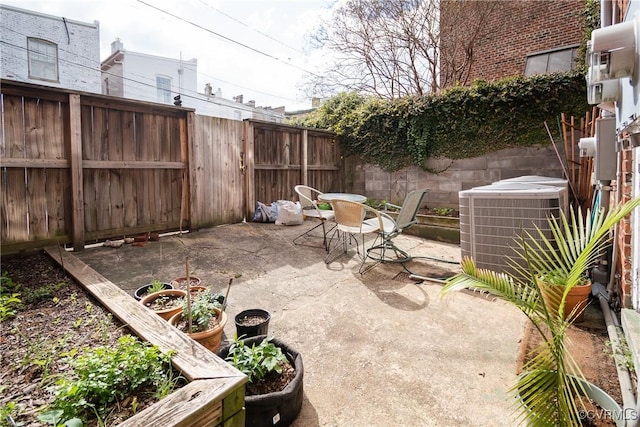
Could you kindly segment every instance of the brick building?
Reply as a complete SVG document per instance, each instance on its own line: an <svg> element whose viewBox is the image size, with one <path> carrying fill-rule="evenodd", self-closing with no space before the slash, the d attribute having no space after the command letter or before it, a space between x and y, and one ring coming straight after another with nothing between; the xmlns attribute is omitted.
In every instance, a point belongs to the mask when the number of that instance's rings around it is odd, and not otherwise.
<svg viewBox="0 0 640 427"><path fill-rule="evenodd" d="M89 92L101 93L100 68L99 22L87 23L0 4L0 41L0 59L1 78L6 79Z"/></svg>
<svg viewBox="0 0 640 427"><path fill-rule="evenodd" d="M583 36L581 13L584 9L584 0L561 0L475 1L441 0L440 13L441 35L441 74L440 79L442 88L458 84L466 85L477 79L491 81L502 77L528 75L547 72L569 70L574 65Z"/></svg>

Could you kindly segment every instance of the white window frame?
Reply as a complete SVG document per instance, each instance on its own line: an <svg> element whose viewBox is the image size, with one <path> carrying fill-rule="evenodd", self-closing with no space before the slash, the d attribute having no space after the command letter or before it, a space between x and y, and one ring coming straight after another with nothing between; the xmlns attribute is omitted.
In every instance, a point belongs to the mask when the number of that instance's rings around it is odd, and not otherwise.
<svg viewBox="0 0 640 427"><path fill-rule="evenodd" d="M529 54L526 59L524 74L526 76L531 76L537 74L542 74L556 72L569 71L575 69L576 65L576 60L579 54L578 50L579 46L575 45L546 51ZM555 56L568 53L569 51L571 53L568 67L562 67L554 69L550 69L551 59ZM544 61L545 65L544 70L538 69L540 70L531 71L531 61L533 60Z"/></svg>
<svg viewBox="0 0 640 427"><path fill-rule="evenodd" d="M157 97L158 102L167 104L171 104L173 100L171 88L172 88L172 81L171 77L164 75L156 75L156 79Z"/></svg>
<svg viewBox="0 0 640 427"><path fill-rule="evenodd" d="M27 37L28 73L30 79L54 82L59 82L58 51L58 44L39 38Z"/></svg>

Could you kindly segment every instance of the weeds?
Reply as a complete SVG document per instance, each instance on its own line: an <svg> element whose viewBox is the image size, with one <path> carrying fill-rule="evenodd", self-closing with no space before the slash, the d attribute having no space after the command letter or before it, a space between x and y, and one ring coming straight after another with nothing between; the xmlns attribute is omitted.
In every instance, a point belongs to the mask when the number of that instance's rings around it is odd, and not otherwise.
<svg viewBox="0 0 640 427"><path fill-rule="evenodd" d="M177 382L172 373L170 361L174 353L162 354L157 346L149 346L128 334L119 339L117 347L113 348L105 346L87 349L81 355L68 359L75 372L74 379L60 378L51 389L55 397L49 409L38 417L39 421L51 423L52 419L57 423L63 423L68 420L81 419L96 415L100 424L108 416L114 404L122 401L128 396L144 387L148 386L167 394L172 391Z"/></svg>
<svg viewBox="0 0 640 427"><path fill-rule="evenodd" d="M619 339L619 345L618 349L614 353L613 347L611 341L606 341L606 347L603 351L607 354L614 358L617 366L625 368L631 373L635 373L635 365L633 359L633 355L624 335L625 334L620 334Z"/></svg>
<svg viewBox="0 0 640 427"><path fill-rule="evenodd" d="M12 318L16 316L17 310L21 303L20 294L20 285L16 283L9 277L7 272L3 272L0 278L0 321L4 321Z"/></svg>

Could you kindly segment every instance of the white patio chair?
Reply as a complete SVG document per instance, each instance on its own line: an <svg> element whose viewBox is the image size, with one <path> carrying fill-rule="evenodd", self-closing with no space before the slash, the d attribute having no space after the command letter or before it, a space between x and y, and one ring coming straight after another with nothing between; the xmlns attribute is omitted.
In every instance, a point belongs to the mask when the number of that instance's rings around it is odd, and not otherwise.
<svg viewBox="0 0 640 427"><path fill-rule="evenodd" d="M294 189L298 196L305 217L313 218L319 220L318 224L296 237L293 241L294 244L300 244L301 239L312 237L312 231L322 226L323 248L328 251L327 233L331 231L331 228L327 231L325 223L326 221L334 219L334 211L319 209L316 201L319 195L324 194L320 191L311 187L303 185L296 185Z"/></svg>

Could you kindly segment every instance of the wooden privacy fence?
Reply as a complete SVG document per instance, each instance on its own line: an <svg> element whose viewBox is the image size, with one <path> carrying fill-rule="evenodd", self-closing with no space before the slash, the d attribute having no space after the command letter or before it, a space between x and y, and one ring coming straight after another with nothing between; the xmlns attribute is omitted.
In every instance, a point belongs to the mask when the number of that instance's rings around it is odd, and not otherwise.
<svg viewBox="0 0 640 427"><path fill-rule="evenodd" d="M9 253L56 244L72 244L77 251L86 243L149 232L199 228L251 219L256 200L268 202L280 199L294 200L293 185L303 183L327 190L342 190L341 153L332 133L252 120L242 122L196 115L189 109L13 82L3 80L0 86L2 114L0 149L2 173L0 179L2 198L0 209L2 252Z"/></svg>
<svg viewBox="0 0 640 427"><path fill-rule="evenodd" d="M249 120L244 122L244 138L245 142L244 155L244 163L247 175L253 177L246 187L247 200L268 203L281 199L290 200L297 200L294 190L295 185L302 184L317 188L324 192L344 190L345 177L343 175L344 163L336 135L330 132L312 129L307 129L266 122ZM251 214L256 206L251 204L244 209Z"/></svg>

